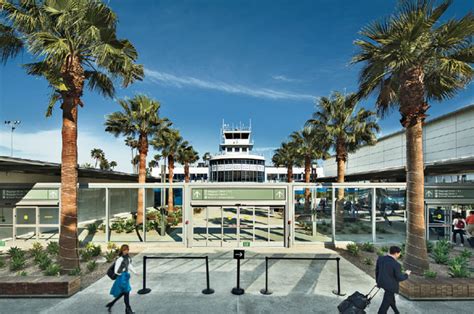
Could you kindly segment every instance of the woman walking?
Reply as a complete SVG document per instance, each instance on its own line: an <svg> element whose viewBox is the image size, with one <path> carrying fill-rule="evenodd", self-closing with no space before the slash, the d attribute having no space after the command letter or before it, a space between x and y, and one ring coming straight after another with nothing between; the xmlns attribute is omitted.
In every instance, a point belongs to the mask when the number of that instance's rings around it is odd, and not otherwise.
<svg viewBox="0 0 474 314"><path fill-rule="evenodd" d="M114 271L117 276L109 293L114 296L114 300L107 304L106 307L110 313L114 304L123 296L126 308L125 313L128 314L132 314L134 313L131 308L129 300L130 290L131 292L130 277L129 269L136 275L138 275L132 265L132 260L129 256L129 247L127 244L123 244L120 249L119 253L119 257L116 261L114 267Z"/></svg>

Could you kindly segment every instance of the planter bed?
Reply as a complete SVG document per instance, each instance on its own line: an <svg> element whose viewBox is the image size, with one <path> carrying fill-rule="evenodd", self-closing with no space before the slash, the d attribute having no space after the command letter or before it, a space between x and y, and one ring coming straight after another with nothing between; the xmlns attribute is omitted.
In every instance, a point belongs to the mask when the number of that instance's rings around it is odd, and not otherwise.
<svg viewBox="0 0 474 314"><path fill-rule="evenodd" d="M81 278L78 276L61 276L57 277L51 276L5 276L0 278L0 297L68 297L79 291L81 287Z"/></svg>
<svg viewBox="0 0 474 314"><path fill-rule="evenodd" d="M411 300L429 300L452 299L474 299L474 278L449 278L429 279L416 276L411 276L410 279L400 283L400 294Z"/></svg>

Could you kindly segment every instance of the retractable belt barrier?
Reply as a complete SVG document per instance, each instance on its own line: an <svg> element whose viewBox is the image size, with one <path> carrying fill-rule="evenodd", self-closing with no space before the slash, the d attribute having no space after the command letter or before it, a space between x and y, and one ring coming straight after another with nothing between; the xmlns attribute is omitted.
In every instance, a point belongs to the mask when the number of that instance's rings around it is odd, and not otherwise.
<svg viewBox="0 0 474 314"><path fill-rule="evenodd" d="M206 270L206 289L202 290L203 295L204 294L213 294L214 290L210 288L209 264L208 260L208 256L199 256L195 257L191 256L143 256L143 287L136 293L141 294L147 294L151 292L151 289L146 287L146 267L147 263L146 263L148 259L203 259L205 260Z"/></svg>
<svg viewBox="0 0 474 314"><path fill-rule="evenodd" d="M341 293L340 274L339 264L340 262L340 257L265 257L265 288L260 290L261 294L268 295L273 294L271 293L273 292L268 289L268 272L269 274L268 265L268 261L271 260L322 260L326 261L331 260L335 260L337 263L337 290L333 290L332 292L337 295L342 296L346 294Z"/></svg>

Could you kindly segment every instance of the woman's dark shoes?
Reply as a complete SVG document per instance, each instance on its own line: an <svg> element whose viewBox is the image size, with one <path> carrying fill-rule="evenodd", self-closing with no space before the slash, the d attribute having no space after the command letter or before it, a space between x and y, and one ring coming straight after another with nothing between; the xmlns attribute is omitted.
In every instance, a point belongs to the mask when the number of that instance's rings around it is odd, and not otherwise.
<svg viewBox="0 0 474 314"><path fill-rule="evenodd" d="M110 303L106 305L107 310L110 314L112 311L112 309L111 311L113 304L110 304Z"/></svg>
<svg viewBox="0 0 474 314"><path fill-rule="evenodd" d="M135 311L134 313L130 307L127 307L125 313L128 314L135 314Z"/></svg>

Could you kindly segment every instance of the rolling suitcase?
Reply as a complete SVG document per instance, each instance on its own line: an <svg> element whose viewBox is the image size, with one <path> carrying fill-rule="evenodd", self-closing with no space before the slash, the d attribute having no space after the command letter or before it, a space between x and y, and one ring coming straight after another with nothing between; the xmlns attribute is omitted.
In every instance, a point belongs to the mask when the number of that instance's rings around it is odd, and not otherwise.
<svg viewBox="0 0 474 314"><path fill-rule="evenodd" d="M357 291L352 294L341 303L338 306L339 313L344 314L362 314L367 313L363 310L365 310L380 289L375 286L369 291L369 293L365 295ZM371 294L376 287L377 291L371 296Z"/></svg>

